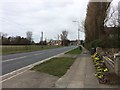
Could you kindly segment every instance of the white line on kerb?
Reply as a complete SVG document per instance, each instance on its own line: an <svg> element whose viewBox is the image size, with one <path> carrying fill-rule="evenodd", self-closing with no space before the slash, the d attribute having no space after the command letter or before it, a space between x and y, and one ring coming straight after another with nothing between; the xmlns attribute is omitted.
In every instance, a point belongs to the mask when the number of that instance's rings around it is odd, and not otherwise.
<svg viewBox="0 0 120 90"><path fill-rule="evenodd" d="M24 71L12 76L8 78L1 81L0 82L1 83L13 78L27 71L29 69L24 70Z"/></svg>

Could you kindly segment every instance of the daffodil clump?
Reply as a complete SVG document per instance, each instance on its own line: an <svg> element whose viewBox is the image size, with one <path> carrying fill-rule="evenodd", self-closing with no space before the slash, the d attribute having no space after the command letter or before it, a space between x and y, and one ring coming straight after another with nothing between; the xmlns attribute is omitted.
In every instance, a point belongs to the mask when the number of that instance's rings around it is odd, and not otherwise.
<svg viewBox="0 0 120 90"><path fill-rule="evenodd" d="M105 63L103 59L102 60L102 56L101 58L100 55L96 52L90 57L92 57L94 65L95 65L96 72L95 76L98 78L100 83L107 83L109 80L107 77L109 73L107 72L109 71L108 68L107 68Z"/></svg>

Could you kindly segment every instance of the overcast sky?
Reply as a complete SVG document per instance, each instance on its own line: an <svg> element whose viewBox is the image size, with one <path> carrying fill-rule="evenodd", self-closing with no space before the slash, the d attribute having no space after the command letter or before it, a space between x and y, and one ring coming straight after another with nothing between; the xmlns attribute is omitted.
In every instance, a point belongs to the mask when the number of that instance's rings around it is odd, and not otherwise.
<svg viewBox="0 0 120 90"><path fill-rule="evenodd" d="M68 39L77 39L77 23L74 23L71 21L78 20L81 22L85 19L87 4L88 4L88 0L84 1L86 0L2 0L0 1L2 6L0 10L0 22L2 27L1 31L8 34L8 36L26 36L26 32L28 31L32 31L33 33L33 37L34 41L39 42L42 30L44 33L44 38L51 39L57 39L57 35L61 33L62 30L66 30L69 32L68 37ZM84 39L84 34L82 33L80 33L80 39Z"/></svg>

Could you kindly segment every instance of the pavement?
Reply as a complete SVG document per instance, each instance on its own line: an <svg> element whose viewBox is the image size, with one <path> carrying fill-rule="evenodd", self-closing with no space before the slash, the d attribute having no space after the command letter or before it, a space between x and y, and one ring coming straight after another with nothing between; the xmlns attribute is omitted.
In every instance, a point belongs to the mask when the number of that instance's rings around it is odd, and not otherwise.
<svg viewBox="0 0 120 90"><path fill-rule="evenodd" d="M97 77L95 77L95 70L92 60L88 51L84 48L83 47L83 51L79 56L71 67L64 76L59 79L55 84L55 87L58 88L117 88L117 86L113 86L104 84L99 84Z"/></svg>
<svg viewBox="0 0 120 90"><path fill-rule="evenodd" d="M17 76L6 81L2 83L2 88L50 88L54 87L55 82L59 79L58 77L50 75L45 73L39 72L29 70Z"/></svg>
<svg viewBox="0 0 120 90"><path fill-rule="evenodd" d="M43 73L32 71L30 71L30 70L23 73L2 83L3 88L117 88L117 86L113 86L104 84L99 84L97 77L95 77L95 69L91 58L88 51L84 48L83 47L83 51L82 54L79 55L73 64L70 68L66 73L65 75L60 78L50 75ZM70 55L67 56L70 57ZM74 57L76 57L75 55Z"/></svg>

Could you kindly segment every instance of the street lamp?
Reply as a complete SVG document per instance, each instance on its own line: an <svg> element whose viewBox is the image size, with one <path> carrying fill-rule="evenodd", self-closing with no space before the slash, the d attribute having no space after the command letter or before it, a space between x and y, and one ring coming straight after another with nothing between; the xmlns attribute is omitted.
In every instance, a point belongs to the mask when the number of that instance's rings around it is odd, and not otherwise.
<svg viewBox="0 0 120 90"><path fill-rule="evenodd" d="M79 33L80 29L79 25L79 21L71 21L73 22L77 22L78 24L78 46L80 43L80 34Z"/></svg>

